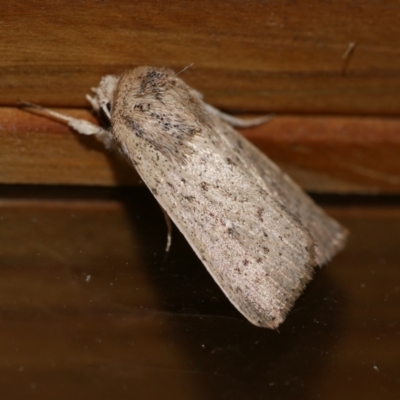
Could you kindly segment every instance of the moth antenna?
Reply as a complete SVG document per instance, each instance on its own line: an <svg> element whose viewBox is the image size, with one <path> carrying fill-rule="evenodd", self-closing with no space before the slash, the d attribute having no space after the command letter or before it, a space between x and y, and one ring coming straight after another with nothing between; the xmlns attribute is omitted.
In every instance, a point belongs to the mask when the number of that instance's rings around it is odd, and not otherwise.
<svg viewBox="0 0 400 400"><path fill-rule="evenodd" d="M194 65L194 63L192 63L188 65L181 70L179 72L175 74L175 78L176 77L188 69Z"/></svg>

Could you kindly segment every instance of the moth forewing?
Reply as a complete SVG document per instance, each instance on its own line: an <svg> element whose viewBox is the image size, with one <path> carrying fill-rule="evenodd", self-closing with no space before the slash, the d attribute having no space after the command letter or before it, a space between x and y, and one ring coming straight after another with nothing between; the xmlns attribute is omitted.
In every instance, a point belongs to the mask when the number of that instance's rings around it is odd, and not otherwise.
<svg viewBox="0 0 400 400"><path fill-rule="evenodd" d="M219 285L235 306L252 322L257 325L275 328L283 321L286 314L309 280L316 265L316 241L307 226L308 219L302 216L317 208L299 188L286 179L279 169L216 115L209 113L201 100L185 85L174 77L170 86L161 71L158 76L152 70L142 71L135 70L136 74L123 75L118 85L113 116L113 131L128 158L135 166L144 181L183 234ZM150 83L149 75L156 80L164 80L160 91L146 89L159 87L157 82ZM319 223L328 223L329 218L318 209ZM280 196L279 184L284 185L290 201ZM303 211L303 202L307 202L307 213Z"/></svg>
<svg viewBox="0 0 400 400"><path fill-rule="evenodd" d="M237 166L225 160L231 153L216 146L208 145L206 152L194 152L187 157L185 164L172 163L167 157L157 152L140 138L132 135L124 143L125 151L136 167L143 180L186 238L224 292L241 312L252 322L261 326L276 327L281 321L311 275L312 267L315 261L313 254L313 241L308 231L287 213L275 199L251 176ZM201 147L202 143L212 131L203 131L192 140L195 147ZM119 132L124 132L124 127L118 127Z"/></svg>
<svg viewBox="0 0 400 400"><path fill-rule="evenodd" d="M287 212L291 213L310 233L313 239L315 247L315 265L322 265L331 259L344 246L347 235L347 231L335 220L327 215L298 185L275 164L257 148L231 127L227 127L225 133L229 136L230 141L241 155L241 158L247 161L247 168L261 177L269 191Z"/></svg>

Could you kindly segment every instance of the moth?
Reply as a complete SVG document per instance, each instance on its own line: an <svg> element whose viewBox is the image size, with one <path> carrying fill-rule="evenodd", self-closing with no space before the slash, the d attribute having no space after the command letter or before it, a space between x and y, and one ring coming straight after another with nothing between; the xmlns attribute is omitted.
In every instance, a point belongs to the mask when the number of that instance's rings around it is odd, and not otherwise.
<svg viewBox="0 0 400 400"><path fill-rule="evenodd" d="M103 127L41 108L41 112L64 121L81 134L97 136L108 147L117 146L135 168L156 199L185 237L221 289L237 309L252 323L258 326L275 329L283 322L288 312L312 277L315 267L323 265L345 245L346 231L319 207L285 174L268 158L236 131L233 127L261 123L263 119L247 121L224 114L202 100L202 95L184 83L172 70L143 66L126 72L119 76L104 76L92 95L87 97L94 110L106 123Z"/></svg>

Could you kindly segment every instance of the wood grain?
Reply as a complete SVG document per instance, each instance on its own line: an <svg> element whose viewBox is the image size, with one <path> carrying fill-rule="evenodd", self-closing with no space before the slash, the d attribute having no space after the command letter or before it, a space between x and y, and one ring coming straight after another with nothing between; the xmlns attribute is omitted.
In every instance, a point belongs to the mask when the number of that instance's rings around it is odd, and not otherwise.
<svg viewBox="0 0 400 400"><path fill-rule="evenodd" d="M274 118L264 125L241 131L248 138L286 171L304 188L309 191L327 193L400 193L400 135L400 120L387 118L309 117L282 116ZM67 127L60 123L13 108L0 108L0 183L39 184L96 185L103 186L137 184L139 179L135 171L117 154L106 151L96 139L75 134ZM96 121L88 111L64 109L59 111L81 118L85 118Z"/></svg>
<svg viewBox="0 0 400 400"><path fill-rule="evenodd" d="M84 97L90 87L95 86L104 74L116 74L138 65L169 66L177 71L192 63L195 64L184 73L184 79L206 95L207 101L225 109L255 112L398 115L400 108L400 27L398 20L400 5L398 1L373 2L342 0L334 2L322 2L315 0L305 2L257 1L245 2L236 0L225 2L206 0L201 2L179 1L160 2L153 0L134 2L128 0L96 2L85 0L79 2L27 0L23 1L2 1L2 14L0 28L0 106L14 106L18 100L26 100L53 107L81 107L86 105ZM350 43L356 43L348 58L344 57Z"/></svg>

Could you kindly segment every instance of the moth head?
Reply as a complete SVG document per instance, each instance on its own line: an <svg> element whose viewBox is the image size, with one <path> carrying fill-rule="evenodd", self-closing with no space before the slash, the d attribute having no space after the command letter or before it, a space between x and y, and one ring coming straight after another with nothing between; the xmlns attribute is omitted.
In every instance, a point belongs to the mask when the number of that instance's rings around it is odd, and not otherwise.
<svg viewBox="0 0 400 400"><path fill-rule="evenodd" d="M112 75L107 75L102 78L98 87L96 88L92 88L92 92L94 93L94 96L87 95L86 98L90 102L92 106L95 111L106 124L110 124L113 107L114 98L114 94L118 83L119 77Z"/></svg>

